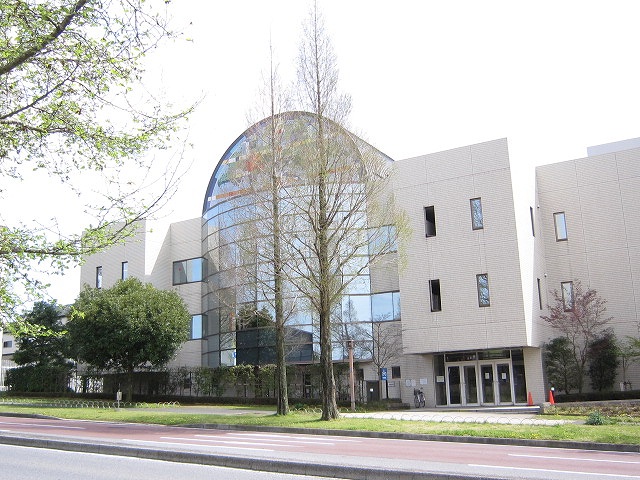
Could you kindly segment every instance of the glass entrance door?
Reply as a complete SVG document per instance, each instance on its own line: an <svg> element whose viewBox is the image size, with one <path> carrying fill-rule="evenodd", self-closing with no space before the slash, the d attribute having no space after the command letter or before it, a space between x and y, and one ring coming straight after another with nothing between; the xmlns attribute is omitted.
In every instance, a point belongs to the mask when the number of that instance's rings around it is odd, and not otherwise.
<svg viewBox="0 0 640 480"><path fill-rule="evenodd" d="M483 404L495 404L494 383L494 379L493 364L482 364L481 367L482 401Z"/></svg>
<svg viewBox="0 0 640 480"><path fill-rule="evenodd" d="M482 404L489 404L493 405L506 404L514 404L510 364L506 363L493 362L491 363L484 363L480 365L481 373L481 390Z"/></svg>
<svg viewBox="0 0 640 480"><path fill-rule="evenodd" d="M447 368L447 380L449 405L459 405L478 404L478 389L476 364L450 365Z"/></svg>
<svg viewBox="0 0 640 480"><path fill-rule="evenodd" d="M464 377L465 404L478 404L478 396L477 383L476 368L475 364L473 365L466 365L463 367Z"/></svg>

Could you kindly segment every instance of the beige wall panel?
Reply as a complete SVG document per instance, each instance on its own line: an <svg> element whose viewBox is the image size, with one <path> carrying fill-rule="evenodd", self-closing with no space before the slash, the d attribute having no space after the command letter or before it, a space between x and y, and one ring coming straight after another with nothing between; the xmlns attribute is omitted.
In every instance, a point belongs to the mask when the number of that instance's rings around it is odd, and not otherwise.
<svg viewBox="0 0 640 480"><path fill-rule="evenodd" d="M621 179L640 178L640 149L633 149L616 153L617 167L618 177Z"/></svg>
<svg viewBox="0 0 640 480"><path fill-rule="evenodd" d="M548 165L540 166L536 167L536 176L538 180L538 189L539 193L552 192L556 192L560 190L568 189L577 187L577 180L574 161L567 161Z"/></svg>
<svg viewBox="0 0 640 480"><path fill-rule="evenodd" d="M393 183L395 192L399 189L416 185L420 185L425 183L427 179L426 175L425 156L421 156L394 162L394 174Z"/></svg>
<svg viewBox="0 0 640 480"><path fill-rule="evenodd" d="M426 163L427 183L434 183L449 179L465 177L472 174L473 170L471 158L471 151L470 147L467 146L430 154L424 157L427 159Z"/></svg>
<svg viewBox="0 0 640 480"><path fill-rule="evenodd" d="M509 161L507 141L506 138L477 144L471 146L471 156L473 173L476 174L492 171L493 170L509 168Z"/></svg>
<svg viewBox="0 0 640 480"><path fill-rule="evenodd" d="M623 212L623 222L625 230L625 238L630 247L640 247L640 175L639 177L622 180L619 185ZM637 163L640 164L640 158ZM600 211L605 212L605 210Z"/></svg>
<svg viewBox="0 0 640 480"><path fill-rule="evenodd" d="M580 159L575 161L576 167L576 175L578 187L582 187L604 182L617 182L618 177L615 154L606 154L597 156Z"/></svg>

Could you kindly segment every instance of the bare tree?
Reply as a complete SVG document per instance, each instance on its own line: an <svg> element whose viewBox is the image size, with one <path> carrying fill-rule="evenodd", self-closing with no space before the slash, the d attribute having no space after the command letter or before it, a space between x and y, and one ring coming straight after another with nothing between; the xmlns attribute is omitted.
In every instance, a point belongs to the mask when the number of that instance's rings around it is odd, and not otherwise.
<svg viewBox="0 0 640 480"><path fill-rule="evenodd" d="M553 328L561 332L568 339L577 370L577 391L582 392L589 359L589 345L602 334L613 317L605 317L606 307L606 300L600 297L596 291L590 288L585 291L579 279L565 284L562 292L552 291L554 301L553 305L547 305L548 314L540 317Z"/></svg>
<svg viewBox="0 0 640 480"><path fill-rule="evenodd" d="M309 301L317 315L319 324L320 362L322 394L322 420L331 420L339 416L336 400L336 389L332 360L332 313L340 304L349 284L368 268L371 262L395 249L397 218L388 186L391 170L389 159L347 132L344 127L350 108L350 99L338 91L338 73L335 57L320 15L315 5L306 23L298 63L299 89L302 107L311 113L312 121L308 128L309 140L297 144L296 155L302 159L299 165L301 177L294 188L286 189L291 199L290 205L298 221L296 233L288 238L289 247L297 253L297 263L292 265L293 273L291 280Z"/></svg>

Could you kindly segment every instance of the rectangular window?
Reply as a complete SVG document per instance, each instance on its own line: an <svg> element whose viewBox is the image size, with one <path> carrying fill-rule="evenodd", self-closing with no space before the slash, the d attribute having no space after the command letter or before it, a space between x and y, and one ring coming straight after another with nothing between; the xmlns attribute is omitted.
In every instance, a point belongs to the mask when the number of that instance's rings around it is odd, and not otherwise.
<svg viewBox="0 0 640 480"><path fill-rule="evenodd" d="M102 288L103 278L103 268L102 266L98 266L97 268L96 266L96 288L100 289Z"/></svg>
<svg viewBox="0 0 640 480"><path fill-rule="evenodd" d="M128 263L127 261L123 261L121 265L121 278L122 280L126 280L128 277Z"/></svg>
<svg viewBox="0 0 640 480"><path fill-rule="evenodd" d="M567 240L567 231L565 213L563 212L554 213L554 220L556 239L558 241L562 241Z"/></svg>
<svg viewBox="0 0 640 480"><path fill-rule="evenodd" d="M203 317L202 313L197 315L193 315L191 318L190 337L188 338L192 339L201 339L203 330Z"/></svg>
<svg viewBox="0 0 640 480"><path fill-rule="evenodd" d="M574 299L573 284L572 280L567 282L561 282L562 297L564 309L565 311L569 311L573 310Z"/></svg>
<svg viewBox="0 0 640 480"><path fill-rule="evenodd" d="M196 258L194 259L179 261L173 263L173 285L188 283L199 282L203 280L203 273L204 258Z"/></svg>
<svg viewBox="0 0 640 480"><path fill-rule="evenodd" d="M535 229L534 212L533 207L530 207L530 218L531 222L532 236L536 237L535 236Z"/></svg>
<svg viewBox="0 0 640 480"><path fill-rule="evenodd" d="M10 341L4 341L3 344L3 348L11 348L13 345L13 341L9 340Z"/></svg>
<svg viewBox="0 0 640 480"><path fill-rule="evenodd" d="M429 281L430 293L431 311L434 312L441 311L441 298L440 285L439 279Z"/></svg>
<svg viewBox="0 0 640 480"><path fill-rule="evenodd" d="M490 306L490 300L488 280L488 274L480 274L476 276L477 282L477 288L479 307L486 307Z"/></svg>
<svg viewBox="0 0 640 480"><path fill-rule="evenodd" d="M483 229L483 214L482 209L481 198L475 198L470 200L471 213L472 227L473 230Z"/></svg>
<svg viewBox="0 0 640 480"><path fill-rule="evenodd" d="M392 366L391 369L391 378L394 379L401 378L401 367L399 366Z"/></svg>
<svg viewBox="0 0 640 480"><path fill-rule="evenodd" d="M537 278L537 291L538 293L539 307L541 311L543 309L542 298L541 282L539 278Z"/></svg>
<svg viewBox="0 0 640 480"><path fill-rule="evenodd" d="M425 231L426 237L431 237L436 236L436 232L435 213L434 206L430 206L428 207L424 207L425 223Z"/></svg>

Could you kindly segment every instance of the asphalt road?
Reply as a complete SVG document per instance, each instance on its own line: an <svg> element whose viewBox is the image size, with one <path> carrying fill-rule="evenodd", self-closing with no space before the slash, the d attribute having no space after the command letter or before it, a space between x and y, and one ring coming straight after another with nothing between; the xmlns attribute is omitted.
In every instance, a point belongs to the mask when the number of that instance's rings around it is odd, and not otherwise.
<svg viewBox="0 0 640 480"><path fill-rule="evenodd" d="M482 478L570 480L633 479L640 480L640 453L561 448L546 448L537 446L430 441L337 435L317 435L255 431L225 430L66 420L0 417L0 443L33 444L44 447L165 459L178 462L203 463L339 478L396 478Z"/></svg>
<svg viewBox="0 0 640 480"><path fill-rule="evenodd" d="M179 463L128 457L115 456L18 446L0 445L0 474L3 480L31 480L35 479L46 480L54 479L67 480L173 480L178 479L201 480L221 479L226 480L319 480L319 477L255 471L214 466Z"/></svg>

